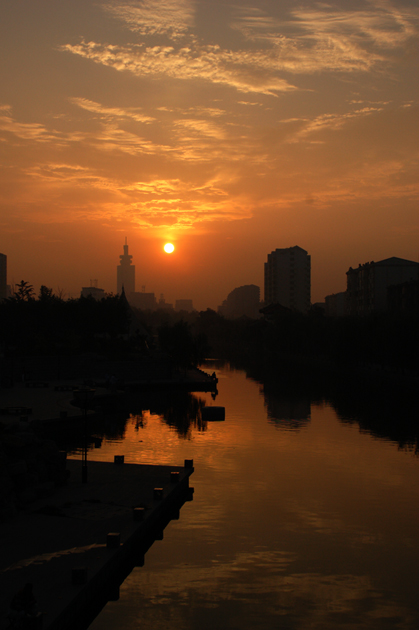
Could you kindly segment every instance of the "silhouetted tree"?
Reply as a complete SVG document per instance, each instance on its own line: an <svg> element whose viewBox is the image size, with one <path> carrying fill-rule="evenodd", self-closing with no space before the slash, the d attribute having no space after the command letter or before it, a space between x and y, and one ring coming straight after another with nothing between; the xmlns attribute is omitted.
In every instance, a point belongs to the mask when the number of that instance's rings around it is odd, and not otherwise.
<svg viewBox="0 0 419 630"><path fill-rule="evenodd" d="M21 282L16 285L16 289L13 297L18 301L28 301L34 299L35 295L34 289L32 284L31 286L27 281L21 280Z"/></svg>
<svg viewBox="0 0 419 630"><path fill-rule="evenodd" d="M52 288L49 288L44 285L41 285L40 290L38 297L39 301L46 303L46 302L50 302L57 298L54 296Z"/></svg>

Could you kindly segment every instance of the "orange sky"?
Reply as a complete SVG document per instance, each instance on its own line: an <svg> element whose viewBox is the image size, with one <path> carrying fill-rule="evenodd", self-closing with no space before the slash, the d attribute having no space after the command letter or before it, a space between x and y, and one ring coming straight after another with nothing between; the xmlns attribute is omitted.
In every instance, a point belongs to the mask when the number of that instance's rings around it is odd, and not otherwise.
<svg viewBox="0 0 419 630"><path fill-rule="evenodd" d="M8 256L9 282L25 279L39 289L40 283L75 295L94 278L106 291L116 291L116 269L126 236L136 269L136 288L164 295L167 301L190 298L197 309L216 308L234 287L252 283L263 287L263 264L272 249L300 245L312 255L312 301L321 301L329 293L345 290L348 267L394 255L418 261L418 59L419 10L417 2L380 0L331 2L195 0L123 1L59 0L4 0L0 4L0 226L0 251ZM161 248L168 239L176 244L176 253L167 256Z"/></svg>

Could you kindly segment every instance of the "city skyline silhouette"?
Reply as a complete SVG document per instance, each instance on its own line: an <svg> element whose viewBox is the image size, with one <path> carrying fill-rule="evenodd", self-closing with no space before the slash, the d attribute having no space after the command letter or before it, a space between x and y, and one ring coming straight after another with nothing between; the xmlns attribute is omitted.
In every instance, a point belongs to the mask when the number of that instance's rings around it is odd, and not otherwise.
<svg viewBox="0 0 419 630"><path fill-rule="evenodd" d="M417 171L418 119L416 46L419 32L418 10L407 0L385 3L281 3L216 3L165 0L158 13L149 2L44 1L41 7L26 0L1 5L2 86L0 102L0 217L0 251L7 254L11 280L27 279L35 286L46 284L73 296L94 277L106 291L114 291L114 262L126 235L141 285L170 301L188 295L198 309L217 307L235 287L251 284L263 287L263 266L270 251L299 245L312 256L312 303L345 289L346 270L369 261L397 257L418 262L417 229ZM162 251L166 241L176 246L172 255Z"/></svg>

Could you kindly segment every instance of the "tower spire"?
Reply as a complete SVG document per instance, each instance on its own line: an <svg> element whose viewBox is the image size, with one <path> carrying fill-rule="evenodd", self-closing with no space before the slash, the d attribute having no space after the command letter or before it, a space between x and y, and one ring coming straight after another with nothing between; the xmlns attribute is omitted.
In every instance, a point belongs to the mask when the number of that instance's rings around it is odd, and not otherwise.
<svg viewBox="0 0 419 630"><path fill-rule="evenodd" d="M127 237L125 237L125 244L123 248L124 253L120 257L120 263L117 269L117 293L121 294L123 289L128 298L135 290L135 267L132 263L132 255L128 255L128 250Z"/></svg>

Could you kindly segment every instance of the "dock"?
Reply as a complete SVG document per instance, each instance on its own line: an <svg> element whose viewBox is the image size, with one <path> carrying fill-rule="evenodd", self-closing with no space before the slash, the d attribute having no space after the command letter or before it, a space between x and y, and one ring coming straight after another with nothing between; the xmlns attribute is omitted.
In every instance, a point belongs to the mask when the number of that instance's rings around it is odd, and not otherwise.
<svg viewBox="0 0 419 630"><path fill-rule="evenodd" d="M26 422L30 425L32 421L42 422L65 421L81 421L82 417L81 409L74 405L74 390L85 387L82 380L49 380L17 382L12 387L1 390L0 413L0 423L9 424L15 424L19 421ZM128 379L120 382L113 388L107 387L105 381L94 377L88 380L89 386L95 389L95 395L92 404L87 413L91 415L109 408L113 410L125 408L127 401L132 401L132 395L143 393L174 391L205 392L217 393L218 379L197 368L183 372L175 372L169 379L162 374L158 377L155 375L151 378L143 375L135 380Z"/></svg>
<svg viewBox="0 0 419 630"><path fill-rule="evenodd" d="M42 612L38 625L30 625L45 630L85 630L108 601L118 598L119 586L135 566L142 566L145 554L155 540L162 539L164 529L170 520L178 518L181 506L193 497L189 479L194 470L192 460L185 460L184 466L161 466L124 463L122 456L115 456L115 463L88 461L88 483L82 483L81 460L66 460L70 476L67 485L57 489L52 495L31 503L15 517L0 524L0 630L10 627L7 617L12 596L28 582L33 584L38 610Z"/></svg>

